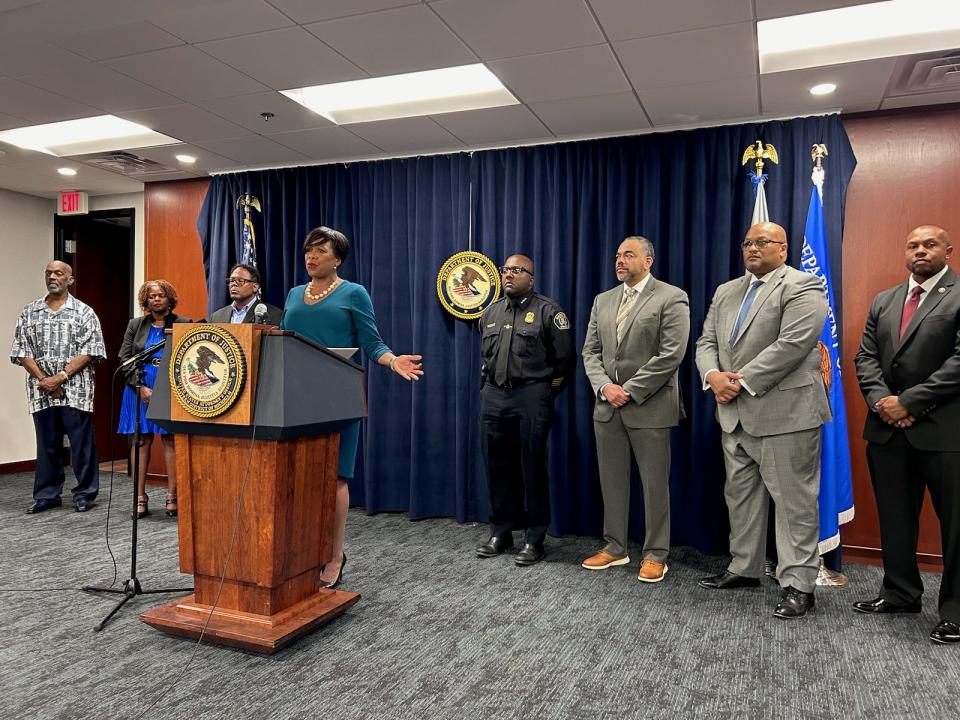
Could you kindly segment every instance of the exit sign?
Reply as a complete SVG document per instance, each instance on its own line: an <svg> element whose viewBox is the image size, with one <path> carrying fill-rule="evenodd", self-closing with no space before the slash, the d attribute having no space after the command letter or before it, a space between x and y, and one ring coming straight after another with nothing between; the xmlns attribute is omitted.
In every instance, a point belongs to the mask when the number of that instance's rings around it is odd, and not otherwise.
<svg viewBox="0 0 960 720"><path fill-rule="evenodd" d="M77 191L60 193L57 215L67 215L88 214L88 196L86 192Z"/></svg>

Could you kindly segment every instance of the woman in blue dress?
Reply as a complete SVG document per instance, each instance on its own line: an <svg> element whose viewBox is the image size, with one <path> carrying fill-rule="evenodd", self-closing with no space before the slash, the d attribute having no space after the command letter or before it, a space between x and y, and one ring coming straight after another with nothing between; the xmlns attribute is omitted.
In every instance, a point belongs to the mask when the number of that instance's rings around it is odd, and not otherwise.
<svg viewBox="0 0 960 720"><path fill-rule="evenodd" d="M405 380L418 380L423 374L420 355L395 355L382 341L376 323L371 299L366 289L361 285L344 280L336 272L349 255L349 242L342 232L319 226L308 233L303 244L303 251L307 273L311 279L309 283L291 288L286 299L282 326L327 347L361 347L370 360L391 370ZM346 557L343 551L344 532L349 501L348 481L353 477L358 443L360 424L358 420L340 431L340 440L333 551L321 575L321 587L333 588L339 585Z"/></svg>
<svg viewBox="0 0 960 720"><path fill-rule="evenodd" d="M138 302L145 314L130 320L119 352L119 360L123 362L164 339L164 330L176 322L191 322L190 318L182 318L172 312L178 301L176 290L169 282L159 279L145 282L138 291ZM172 517L177 515L176 473L173 435L146 418L146 413L159 367L162 349L158 349L143 365L145 376L140 392L141 401L141 441L139 449L139 476L137 482L137 517L141 518L149 514L146 479L154 434L159 434L162 439L168 486L166 501L166 514ZM125 369L126 386L123 394L120 417L117 432L128 435L132 447L136 410L136 369L134 365Z"/></svg>

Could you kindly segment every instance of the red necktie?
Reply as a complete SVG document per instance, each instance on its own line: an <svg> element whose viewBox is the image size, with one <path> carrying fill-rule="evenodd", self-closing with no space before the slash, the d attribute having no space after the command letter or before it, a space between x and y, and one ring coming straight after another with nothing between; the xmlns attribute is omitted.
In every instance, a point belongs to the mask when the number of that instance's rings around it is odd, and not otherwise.
<svg viewBox="0 0 960 720"><path fill-rule="evenodd" d="M900 327L900 338L902 338L906 330L917 310L919 305L921 295L925 290L919 285L913 288L908 299L903 308L903 312Z"/></svg>

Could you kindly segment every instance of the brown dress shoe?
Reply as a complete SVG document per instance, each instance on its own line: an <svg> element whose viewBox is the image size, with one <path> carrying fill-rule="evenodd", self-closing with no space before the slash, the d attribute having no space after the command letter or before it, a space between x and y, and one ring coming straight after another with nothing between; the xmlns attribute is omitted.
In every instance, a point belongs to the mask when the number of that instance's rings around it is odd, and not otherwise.
<svg viewBox="0 0 960 720"><path fill-rule="evenodd" d="M661 582L668 569L667 565L650 559L644 559L641 564L638 575L638 581L643 582L652 583Z"/></svg>
<svg viewBox="0 0 960 720"><path fill-rule="evenodd" d="M620 556L614 555L601 549L599 552L583 561L581 566L586 569L591 570L603 570L615 566L627 565L630 561L629 556L624 554Z"/></svg>

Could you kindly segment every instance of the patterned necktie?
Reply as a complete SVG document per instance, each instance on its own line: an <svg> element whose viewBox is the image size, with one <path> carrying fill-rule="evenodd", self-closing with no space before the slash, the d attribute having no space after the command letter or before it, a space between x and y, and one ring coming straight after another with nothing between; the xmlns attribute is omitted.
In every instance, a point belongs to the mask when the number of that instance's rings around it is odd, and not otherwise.
<svg viewBox="0 0 960 720"><path fill-rule="evenodd" d="M743 302L735 323L729 342L731 347L734 345L738 336L741 326L747 315L760 287L764 284L762 280L754 280L751 284L750 288Z"/></svg>
<svg viewBox="0 0 960 720"><path fill-rule="evenodd" d="M903 308L899 337L902 339L909 324L916 312L920 302L920 296L925 290L919 285L913 288Z"/></svg>
<svg viewBox="0 0 960 720"><path fill-rule="evenodd" d="M626 288L624 292L616 319L616 335L618 344L621 342L625 328L626 320L630 313L634 305L638 293L636 289L632 288Z"/></svg>
<svg viewBox="0 0 960 720"><path fill-rule="evenodd" d="M506 383L507 377L507 369L514 328L516 320L516 307L511 300L512 312L510 323L502 327L498 348L495 361L494 376L494 383L498 386L502 387Z"/></svg>

